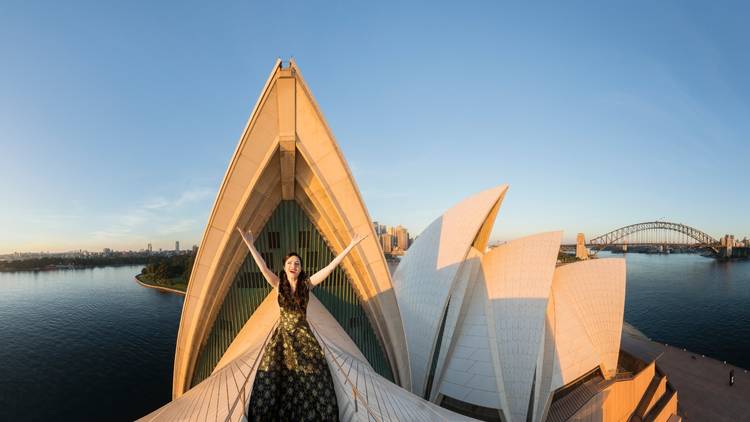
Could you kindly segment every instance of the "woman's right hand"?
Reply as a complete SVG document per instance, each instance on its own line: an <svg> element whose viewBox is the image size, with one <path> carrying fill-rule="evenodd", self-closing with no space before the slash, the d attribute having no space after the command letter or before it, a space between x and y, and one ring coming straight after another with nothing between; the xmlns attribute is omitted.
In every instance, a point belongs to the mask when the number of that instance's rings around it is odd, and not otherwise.
<svg viewBox="0 0 750 422"><path fill-rule="evenodd" d="M249 246L253 245L254 239L252 232L250 230L244 231L238 226L236 228L240 233L240 234L247 245Z"/></svg>

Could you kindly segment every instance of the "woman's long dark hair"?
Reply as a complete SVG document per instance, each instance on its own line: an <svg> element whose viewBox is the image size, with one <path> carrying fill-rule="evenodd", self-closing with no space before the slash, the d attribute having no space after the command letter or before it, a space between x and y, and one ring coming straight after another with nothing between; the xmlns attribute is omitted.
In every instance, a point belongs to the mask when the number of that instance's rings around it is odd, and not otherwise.
<svg viewBox="0 0 750 422"><path fill-rule="evenodd" d="M283 266L279 276L280 280L280 289L282 293L292 296L296 304L301 307L307 296L308 290L308 284L307 286L308 276L302 268L302 261L301 256L294 252L291 252L285 256L282 262ZM298 275L296 288L293 295L291 291L291 285L284 270L286 262L290 257L297 257L300 261L300 272Z"/></svg>

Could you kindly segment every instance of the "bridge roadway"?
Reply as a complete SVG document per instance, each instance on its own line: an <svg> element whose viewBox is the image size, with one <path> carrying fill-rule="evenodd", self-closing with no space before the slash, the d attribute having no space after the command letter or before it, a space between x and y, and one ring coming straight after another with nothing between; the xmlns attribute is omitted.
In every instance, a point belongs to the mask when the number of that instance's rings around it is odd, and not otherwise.
<svg viewBox="0 0 750 422"><path fill-rule="evenodd" d="M667 376L669 381L678 392L678 412L684 421L732 421L750 421L750 374L747 370L679 348L658 343L648 339L626 324L623 330L621 348L629 353L646 361L656 360L657 365ZM733 368L735 375L735 385L729 386L729 372Z"/></svg>

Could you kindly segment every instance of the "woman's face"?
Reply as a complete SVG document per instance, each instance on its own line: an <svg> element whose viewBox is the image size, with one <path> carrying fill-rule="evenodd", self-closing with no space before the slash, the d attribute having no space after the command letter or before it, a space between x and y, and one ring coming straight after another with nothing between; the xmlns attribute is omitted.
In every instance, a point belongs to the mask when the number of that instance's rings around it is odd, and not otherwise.
<svg viewBox="0 0 750 422"><path fill-rule="evenodd" d="M289 280L297 280L298 275L301 271L301 262L299 258L294 255L286 260L284 265L284 269Z"/></svg>

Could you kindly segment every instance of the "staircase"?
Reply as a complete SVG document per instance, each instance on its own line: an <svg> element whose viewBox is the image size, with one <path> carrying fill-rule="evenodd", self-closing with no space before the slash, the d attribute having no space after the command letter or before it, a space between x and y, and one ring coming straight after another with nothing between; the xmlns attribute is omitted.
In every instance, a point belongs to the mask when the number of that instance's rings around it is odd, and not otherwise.
<svg viewBox="0 0 750 422"><path fill-rule="evenodd" d="M590 378L582 383L569 393L553 402L550 408L546 422L565 422L571 417L589 401L607 386L610 382L606 380L599 374Z"/></svg>

